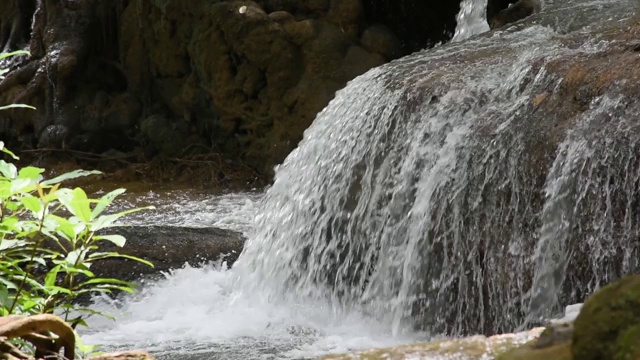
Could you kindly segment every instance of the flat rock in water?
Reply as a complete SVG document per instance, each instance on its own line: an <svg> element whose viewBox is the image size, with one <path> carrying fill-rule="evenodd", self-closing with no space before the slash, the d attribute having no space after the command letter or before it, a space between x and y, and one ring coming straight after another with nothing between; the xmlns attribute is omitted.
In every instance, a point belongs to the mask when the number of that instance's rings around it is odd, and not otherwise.
<svg viewBox="0 0 640 360"><path fill-rule="evenodd" d="M117 251L122 254L137 256L153 263L154 268L138 262L127 259L107 259L99 261L92 265L91 269L97 276L102 277L116 278L129 281L154 275L174 269L182 268L186 264L196 267L212 261L223 260L230 267L242 251L245 238L240 233L229 230L214 228L196 228L165 226L134 226L130 227L111 228L108 233L122 235L127 239L125 246L121 248L104 241L102 251Z"/></svg>

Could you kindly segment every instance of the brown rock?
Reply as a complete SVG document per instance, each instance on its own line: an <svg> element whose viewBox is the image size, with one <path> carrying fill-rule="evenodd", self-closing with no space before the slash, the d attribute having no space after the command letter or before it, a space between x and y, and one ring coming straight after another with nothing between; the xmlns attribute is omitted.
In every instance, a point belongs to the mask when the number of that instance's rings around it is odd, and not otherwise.
<svg viewBox="0 0 640 360"><path fill-rule="evenodd" d="M288 12L284 11L276 11L274 12L273 12L268 15L270 19L276 22L280 23L284 23L292 21L296 21L293 15Z"/></svg>
<svg viewBox="0 0 640 360"><path fill-rule="evenodd" d="M401 41L388 27L382 24L374 24L366 29L363 33L360 41L363 47L369 51L377 53L382 55L388 59L393 59L401 55Z"/></svg>
<svg viewBox="0 0 640 360"><path fill-rule="evenodd" d="M384 64L386 61L382 56L376 53L372 53L357 45L353 45L348 50L343 63L342 68L344 72L344 76L347 78L354 78L364 73L370 69Z"/></svg>

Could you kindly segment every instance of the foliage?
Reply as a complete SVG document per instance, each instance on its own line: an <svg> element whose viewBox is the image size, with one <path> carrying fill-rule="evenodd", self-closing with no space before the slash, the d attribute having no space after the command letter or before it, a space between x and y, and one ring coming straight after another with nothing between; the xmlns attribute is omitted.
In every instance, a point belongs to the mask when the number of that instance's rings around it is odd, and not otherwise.
<svg viewBox="0 0 640 360"><path fill-rule="evenodd" d="M13 56L24 55L29 55L29 52L20 50L22 51L16 51L8 53L4 53L0 54L0 61ZM28 105L20 104L11 104L4 106L0 106L0 110L4 110L14 108L23 108L36 109L33 107ZM8 71L8 69L6 69L0 68L0 81L4 80L5 75Z"/></svg>
<svg viewBox="0 0 640 360"><path fill-rule="evenodd" d="M107 208L125 189L117 189L97 199L90 199L82 188L63 188L60 183L66 180L99 173L95 171L76 170L49 180L43 180L43 169L30 166L19 169L12 163L0 159L0 316L12 314L34 314L53 313L64 314L67 321L71 312L79 314L75 319L70 320L72 324L84 324L84 317L98 312L77 305L80 297L96 293L107 293L117 290L132 292L133 284L118 279L98 278L89 268L97 261L109 258L127 258L153 266L148 261L115 252L100 251L100 243L109 242L121 247L126 243L122 236L103 234L104 230L119 225L115 222L125 215L142 209L132 209L113 214L104 213ZM17 158L0 141L0 150L13 158Z"/></svg>
<svg viewBox="0 0 640 360"><path fill-rule="evenodd" d="M103 234L106 229L116 226L121 217L145 208L133 209L113 214L105 213L107 208L125 189L117 189L97 199L90 199L82 188L65 188L60 184L66 180L100 173L96 171L76 170L48 180L43 178L44 169L31 166L19 168L12 163L0 159L0 316L15 314L28 315L54 313L60 314L74 326L80 324L86 325L84 319L88 316L101 313L79 305L78 300L91 294L111 292L115 290L133 292L133 284L118 279L98 278L90 269L92 264L103 259L114 258L126 258L152 266L149 262L139 258L114 252L101 251L100 245L107 241L121 248L125 243L124 236ZM0 142L0 155L15 160L19 159ZM24 50L0 55L0 61L12 56L30 54ZM15 108L34 108L28 105L13 104L5 106L0 106L0 110ZM8 70L0 68L0 82ZM73 312L75 319L68 319Z"/></svg>

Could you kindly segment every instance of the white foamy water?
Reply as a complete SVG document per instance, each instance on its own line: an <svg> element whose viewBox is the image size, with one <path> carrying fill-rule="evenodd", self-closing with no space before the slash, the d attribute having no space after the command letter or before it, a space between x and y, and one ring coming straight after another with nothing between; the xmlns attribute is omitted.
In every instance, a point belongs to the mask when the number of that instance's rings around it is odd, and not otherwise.
<svg viewBox="0 0 640 360"><path fill-rule="evenodd" d="M95 307L115 317L116 321L95 317L90 319L90 330L84 329L83 340L89 344L101 344L105 350L143 348L163 359L303 359L325 354L346 352L350 350L393 345L415 341L415 337L392 338L387 330L365 315L357 312L338 313L327 305L319 302L271 303L259 293L239 289L237 282L240 275L236 269L228 270L221 264L212 264L204 269L186 268L167 274L165 279L145 286L141 292L116 301L97 299ZM132 218L130 222L138 225L213 226L245 232L251 231L253 217L261 194L229 194L222 196L202 196L179 192L168 194L147 193L140 201L161 206L162 210ZM122 204L127 207L134 204Z"/></svg>
<svg viewBox="0 0 640 360"><path fill-rule="evenodd" d="M125 219L127 224L139 226L157 225L194 227L198 228L207 227L215 227L247 233L252 229L257 203L263 196L263 192L241 193L233 193L215 196L205 192L177 191L158 192L150 191L144 194L136 196L134 200L125 201L117 205L117 209L122 209L145 205L154 205L158 210L135 213Z"/></svg>

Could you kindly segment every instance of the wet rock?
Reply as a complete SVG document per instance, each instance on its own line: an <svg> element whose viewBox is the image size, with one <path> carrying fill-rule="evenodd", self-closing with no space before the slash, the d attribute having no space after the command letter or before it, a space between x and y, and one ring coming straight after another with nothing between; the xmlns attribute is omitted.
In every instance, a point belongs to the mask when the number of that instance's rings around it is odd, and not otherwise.
<svg viewBox="0 0 640 360"><path fill-rule="evenodd" d="M606 286L587 299L575 323L572 349L575 359L590 360L611 359L613 360L636 359L633 355L640 355L637 351L639 347L632 340L637 339L640 332L637 327L640 322L640 274L625 277Z"/></svg>
<svg viewBox="0 0 640 360"><path fill-rule="evenodd" d="M363 13L363 6L361 0L331 0L328 16L331 21L344 27L354 24L359 21Z"/></svg>
<svg viewBox="0 0 640 360"><path fill-rule="evenodd" d="M146 137L152 146L162 154L175 157L180 156L187 145L183 129L180 129L180 123L171 121L162 115L156 114L148 117L143 120L140 127L141 134Z"/></svg>
<svg viewBox="0 0 640 360"><path fill-rule="evenodd" d="M364 48L371 52L374 52L382 55L388 59L393 59L401 55L401 41L388 27L382 24L375 24L364 30L361 39L361 43Z"/></svg>
<svg viewBox="0 0 640 360"><path fill-rule="evenodd" d="M102 106L103 122L101 128L108 130L124 130L132 128L137 122L141 114L141 106L137 99L128 93L124 93L117 96L108 103L104 108Z"/></svg>
<svg viewBox="0 0 640 360"><path fill-rule="evenodd" d="M507 24L512 23L525 18L535 13L540 11L541 7L540 0L520 0L493 16L489 20L490 28L493 29L501 27Z"/></svg>
<svg viewBox="0 0 640 360"><path fill-rule="evenodd" d="M382 56L376 53L371 53L359 46L354 45L349 48L343 62L342 67L346 78L354 78L364 73L370 69L384 64L386 61Z"/></svg>
<svg viewBox="0 0 640 360"><path fill-rule="evenodd" d="M284 11L276 11L269 14L269 18L274 21L280 23L284 23L292 21L296 21L293 15L288 12Z"/></svg>
<svg viewBox="0 0 640 360"><path fill-rule="evenodd" d="M456 339L435 340L421 343L397 346L396 347L358 351L347 354L325 356L324 360L359 359L375 360L392 359L453 359L480 360L497 358L503 360L525 359L558 360L569 360L570 358L562 357L560 352L548 352L551 357L543 358L532 358L504 357L499 355L538 336L543 328L537 328L520 333L496 335L491 337L479 336L473 336ZM570 350L564 348L565 352Z"/></svg>
<svg viewBox="0 0 640 360"><path fill-rule="evenodd" d="M69 129L64 125L48 125L43 131L40 135L38 143L38 148L44 149L47 148L55 149L59 149L63 148L65 144L69 141Z"/></svg>
<svg viewBox="0 0 640 360"><path fill-rule="evenodd" d="M91 269L97 276L102 277L116 278L130 281L139 279L182 267L186 264L196 267L211 261L224 260L229 267L235 262L242 250L244 242L243 235L233 231L214 228L193 228L162 226L135 227L110 228L108 234L120 234L128 240L122 249L104 241L104 251L117 251L124 254L140 257L153 263L154 269L145 265L128 259L108 259L100 261L92 265Z"/></svg>

